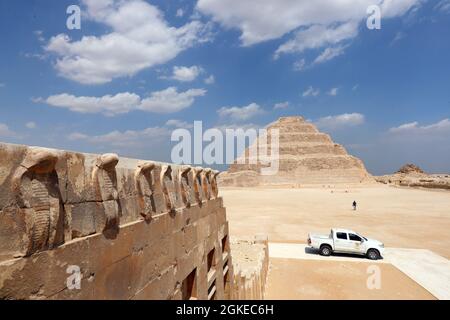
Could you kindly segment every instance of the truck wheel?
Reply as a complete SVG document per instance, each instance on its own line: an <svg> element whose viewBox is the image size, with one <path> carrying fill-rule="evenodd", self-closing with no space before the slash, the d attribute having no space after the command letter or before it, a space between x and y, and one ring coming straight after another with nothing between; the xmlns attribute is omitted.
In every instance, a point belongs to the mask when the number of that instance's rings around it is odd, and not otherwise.
<svg viewBox="0 0 450 320"><path fill-rule="evenodd" d="M327 245L324 245L320 247L320 255L325 256L330 256L332 252L332 251L331 247Z"/></svg>
<svg viewBox="0 0 450 320"><path fill-rule="evenodd" d="M378 251L379 250L373 249L369 249L367 253L367 258L371 260L376 260L380 259L380 255Z"/></svg>

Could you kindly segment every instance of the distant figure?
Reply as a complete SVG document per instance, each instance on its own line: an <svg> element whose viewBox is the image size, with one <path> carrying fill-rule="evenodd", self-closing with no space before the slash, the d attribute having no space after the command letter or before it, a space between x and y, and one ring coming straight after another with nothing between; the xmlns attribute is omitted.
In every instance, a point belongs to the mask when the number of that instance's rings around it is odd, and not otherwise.
<svg viewBox="0 0 450 320"><path fill-rule="evenodd" d="M357 205L356 201L353 201L352 207L353 205L353 210L355 210L356 212Z"/></svg>

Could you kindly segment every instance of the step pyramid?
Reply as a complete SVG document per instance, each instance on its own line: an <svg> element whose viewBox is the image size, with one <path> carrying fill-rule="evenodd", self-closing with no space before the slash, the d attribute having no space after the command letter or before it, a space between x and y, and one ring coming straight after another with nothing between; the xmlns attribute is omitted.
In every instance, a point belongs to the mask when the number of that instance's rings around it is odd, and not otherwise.
<svg viewBox="0 0 450 320"><path fill-rule="evenodd" d="M259 138L254 142L253 147L265 145L270 152L271 142L270 129L279 129L279 169L275 175L261 175L261 169L264 165L258 161L251 162L249 148L231 164L227 172L220 175L219 181L222 186L247 186L270 185L286 185L295 186L313 184L331 185L338 184L352 184L371 183L376 180L369 174L361 160L348 154L344 147L333 142L329 135L319 131L314 124L306 121L301 117L283 117L266 127L269 137Z"/></svg>

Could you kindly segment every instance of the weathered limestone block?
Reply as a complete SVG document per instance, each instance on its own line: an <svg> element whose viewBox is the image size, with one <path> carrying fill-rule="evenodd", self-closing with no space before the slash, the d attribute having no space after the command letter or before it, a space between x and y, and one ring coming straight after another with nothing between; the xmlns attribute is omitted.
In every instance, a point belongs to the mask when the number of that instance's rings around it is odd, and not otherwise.
<svg viewBox="0 0 450 320"><path fill-rule="evenodd" d="M175 182L173 181L172 168L170 165L164 165L161 172L160 179L163 192L165 201L166 209L170 212L175 212L177 203L176 191Z"/></svg>
<svg viewBox="0 0 450 320"><path fill-rule="evenodd" d="M178 214L173 217L173 229L176 231L180 230L187 226L187 225L196 223L199 220L200 216L200 207L198 206L194 206L187 208L187 207L180 210Z"/></svg>
<svg viewBox="0 0 450 320"><path fill-rule="evenodd" d="M215 170L211 172L211 190L212 198L217 198L218 196L219 191L218 186L217 177L219 176L220 172Z"/></svg>
<svg viewBox="0 0 450 320"><path fill-rule="evenodd" d="M134 165L133 168L123 167L119 166L123 163L119 162L120 163L116 166L117 182L117 187L119 198L127 198L139 195L138 194L136 187L135 175L136 171Z"/></svg>
<svg viewBox="0 0 450 320"><path fill-rule="evenodd" d="M71 153L67 152L66 155L66 167L65 176L66 174L65 183L65 192L61 192L65 194L65 203L72 203L70 204L80 203L88 200L87 197L85 167L85 155L78 153Z"/></svg>
<svg viewBox="0 0 450 320"><path fill-rule="evenodd" d="M205 199L206 201L206 199L204 195L202 184L202 176L203 168L198 167L193 169L194 171L194 190L196 203L197 203L200 207Z"/></svg>
<svg viewBox="0 0 450 320"><path fill-rule="evenodd" d="M148 300L146 299L155 300L165 300L170 298L175 290L176 284L175 278L176 270L174 266L171 266L165 269L161 275L154 279L135 295L132 299L141 300Z"/></svg>
<svg viewBox="0 0 450 320"><path fill-rule="evenodd" d="M122 158L116 168L118 188L119 200L121 211L121 217L120 222L123 224L137 220L145 216L142 216L139 202L139 194L136 182L136 176L135 176L138 165L140 162L133 159L128 159Z"/></svg>
<svg viewBox="0 0 450 320"><path fill-rule="evenodd" d="M115 154L105 154L98 157L92 174L95 188L96 194L101 201L114 200L118 200L117 177L116 170L115 168L119 160L118 156Z"/></svg>
<svg viewBox="0 0 450 320"><path fill-rule="evenodd" d="M206 247L200 246L196 246L194 249L185 254L176 257L176 262L177 270L176 281L181 283L191 272L193 269L193 265L199 266L206 262L206 258L204 254L209 252Z"/></svg>
<svg viewBox="0 0 450 320"><path fill-rule="evenodd" d="M159 276L164 269L171 265L175 265L177 243L174 237L168 236L167 235L152 242L151 242L145 247L138 251L133 253L136 257L136 267L139 268L136 279L137 285L140 289L148 283Z"/></svg>
<svg viewBox="0 0 450 320"><path fill-rule="evenodd" d="M121 214L120 219L120 223L123 224L129 223L137 220L141 218L139 207L138 198L137 196L129 196L131 197L120 198L119 201L120 210L119 210Z"/></svg>
<svg viewBox="0 0 450 320"><path fill-rule="evenodd" d="M126 300L131 298L136 291L135 275L132 256L127 256L127 257L108 266L95 275L93 287L94 295L96 299L105 300Z"/></svg>
<svg viewBox="0 0 450 320"><path fill-rule="evenodd" d="M194 224L189 224L187 225L182 229L176 233L176 246L178 255L186 254L194 249L198 242L199 237L198 239L197 228L198 224Z"/></svg>
<svg viewBox="0 0 450 320"><path fill-rule="evenodd" d="M135 173L135 180L136 188L138 195L137 200L138 202L140 215L147 221L150 221L153 215L157 212L154 193L155 186L152 172L155 167L155 164L151 162L146 162L139 165Z"/></svg>
<svg viewBox="0 0 450 320"><path fill-rule="evenodd" d="M121 209L119 201L115 200L108 200L101 202L95 202L96 206L94 214L95 228L96 232L105 232L109 230L112 231L117 231L119 226L120 214Z"/></svg>
<svg viewBox="0 0 450 320"><path fill-rule="evenodd" d="M70 218L71 222L70 225L71 235L71 239L74 239L90 235L96 233L95 214L98 204L95 202L81 202L83 203L67 204L65 206L66 213Z"/></svg>
<svg viewBox="0 0 450 320"><path fill-rule="evenodd" d="M55 166L58 160L59 155L55 152L47 149L39 148L30 148L21 164L16 170L12 178L11 191L16 197L16 207L24 213L26 229L26 237L28 244L25 255L29 255L35 252L52 248L64 242L65 219L66 219L58 182L58 176L55 170Z"/></svg>
<svg viewBox="0 0 450 320"><path fill-rule="evenodd" d="M115 154L105 154L98 157L92 172L92 180L94 184L94 189L96 194L96 198L102 200L101 204L103 208L97 206L97 209L95 213L95 220L97 233L100 229L103 231L110 230L114 230L118 228L120 221L121 210L120 209L119 198L117 186L117 177L115 168L119 160L118 156Z"/></svg>
<svg viewBox="0 0 450 320"><path fill-rule="evenodd" d="M181 176L180 172L182 168L179 166L172 166L172 177L174 185L175 191L174 195L175 199L175 209L180 210L186 206L182 198L182 186L180 178Z"/></svg>
<svg viewBox="0 0 450 320"><path fill-rule="evenodd" d="M212 191L211 186L211 178L212 170L209 168L202 170L202 175L201 179L202 183L203 194L206 200L210 200L211 198Z"/></svg>
<svg viewBox="0 0 450 320"><path fill-rule="evenodd" d="M0 262L0 300L5 299L46 299L55 295L63 290L67 287L67 278L71 274L67 272L69 266L79 266L82 279L88 279L91 273L90 262L86 255L89 251L89 243L86 241L76 241L68 245L65 244L53 250L38 252L29 257L7 261ZM83 287L83 292L87 293L87 287Z"/></svg>
<svg viewBox="0 0 450 320"><path fill-rule="evenodd" d="M27 147L0 143L0 210L6 207L14 206L15 202L15 197L13 193L11 193L12 188L11 184L13 175L22 162L27 152Z"/></svg>
<svg viewBox="0 0 450 320"><path fill-rule="evenodd" d="M152 171L153 194L153 197L155 205L156 215L162 214L167 212L166 201L165 196L163 190L163 186L161 182L161 176L163 168L162 165L159 164L158 163Z"/></svg>
<svg viewBox="0 0 450 320"><path fill-rule="evenodd" d="M9 207L0 211L0 261L6 260L23 256L26 254L29 246L29 241L27 237L28 232L26 223L25 210Z"/></svg>
<svg viewBox="0 0 450 320"><path fill-rule="evenodd" d="M238 240L231 243L231 248L233 253L234 273L234 286L233 299L248 299L246 300L264 299L264 294L269 266L269 262L268 241L267 236L257 235L253 241L243 240Z"/></svg>
<svg viewBox="0 0 450 320"><path fill-rule="evenodd" d="M186 207L190 207L198 204L196 199L195 188L195 169L186 166L180 169L180 179L182 200Z"/></svg>

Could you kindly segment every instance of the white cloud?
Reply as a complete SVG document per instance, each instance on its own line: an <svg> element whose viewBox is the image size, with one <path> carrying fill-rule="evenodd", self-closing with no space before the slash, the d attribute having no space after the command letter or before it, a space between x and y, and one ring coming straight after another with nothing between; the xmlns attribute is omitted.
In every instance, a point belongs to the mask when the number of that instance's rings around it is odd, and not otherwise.
<svg viewBox="0 0 450 320"><path fill-rule="evenodd" d="M239 136L245 136L245 131L252 129L256 130L265 128L263 127L265 126L252 123L238 123L240 124L234 123L225 123L227 124L223 124L212 127L215 129L221 130L225 135L227 129L232 130L236 130L235 134L236 133ZM238 130L243 130L243 132L239 132ZM242 152L238 152L239 155Z"/></svg>
<svg viewBox="0 0 450 320"><path fill-rule="evenodd" d="M255 103L252 103L247 106L241 107L224 107L220 108L217 112L218 112L219 116L224 118L227 117L235 121L245 121L251 118L261 114L264 112L262 109L259 105Z"/></svg>
<svg viewBox="0 0 450 320"><path fill-rule="evenodd" d="M170 132L167 128L161 127L151 127L138 131L134 130L120 131L116 130L102 135L95 135L91 136L86 134L76 132L69 135L68 139L72 141L84 141L88 142L92 144L103 145L107 145L115 147L128 147L148 144L149 141L154 142L163 138L170 136Z"/></svg>
<svg viewBox="0 0 450 320"><path fill-rule="evenodd" d="M88 140L89 138L89 136L88 135L77 132L73 132L75 133L71 133L68 137L68 139L72 141L81 140Z"/></svg>
<svg viewBox="0 0 450 320"><path fill-rule="evenodd" d="M6 86L4 83L0 83L0 88L2 88Z"/></svg>
<svg viewBox="0 0 450 320"><path fill-rule="evenodd" d="M215 79L214 75L210 75L209 77L204 80L205 84L206 84L210 85L215 83Z"/></svg>
<svg viewBox="0 0 450 320"><path fill-rule="evenodd" d="M293 67L295 71L302 71L306 69L306 60L302 58L302 59L299 60L294 63Z"/></svg>
<svg viewBox="0 0 450 320"><path fill-rule="evenodd" d="M35 129L37 126L35 122L31 121L29 122L28 122L24 125L28 128L31 129Z"/></svg>
<svg viewBox="0 0 450 320"><path fill-rule="evenodd" d="M333 88L331 88L330 91L327 92L328 95L333 96L337 96L339 88L335 87Z"/></svg>
<svg viewBox="0 0 450 320"><path fill-rule="evenodd" d="M274 105L274 109L285 109L289 107L290 105L290 103L286 101L287 102L283 102L277 103Z"/></svg>
<svg viewBox="0 0 450 320"><path fill-rule="evenodd" d="M184 92L178 92L176 87L170 87L161 91L152 92L148 98L143 99L137 94L126 92L117 94L113 96L107 95L101 97L83 96L76 96L65 93L51 96L45 99L35 99L34 102L43 102L51 106L69 109L70 111L82 113L101 113L110 116L127 113L134 110L139 110L158 113L171 113L176 112L191 106L194 102L196 97L203 96L207 93L205 89L190 89Z"/></svg>
<svg viewBox="0 0 450 320"><path fill-rule="evenodd" d="M445 13L450 13L450 0L442 0L434 7L436 11L437 10L438 10Z"/></svg>
<svg viewBox="0 0 450 320"><path fill-rule="evenodd" d="M357 84L352 87L352 91L355 91L359 88L359 84Z"/></svg>
<svg viewBox="0 0 450 320"><path fill-rule="evenodd" d="M37 41L44 42L45 42L45 38L43 36L43 31L41 30L36 30L33 32L36 37L39 40Z"/></svg>
<svg viewBox="0 0 450 320"><path fill-rule="evenodd" d="M171 119L166 122L166 126L170 127L181 128L189 129L193 128L193 124L183 121L175 119Z"/></svg>
<svg viewBox="0 0 450 320"><path fill-rule="evenodd" d="M393 39L390 44L391 46L395 44L406 36L406 34L404 32L400 31L398 31Z"/></svg>
<svg viewBox="0 0 450 320"><path fill-rule="evenodd" d="M42 101L51 106L69 109L70 111L82 113L102 113L110 116L120 114L127 113L136 108L140 102L140 97L133 93L125 92L123 93L119 93L113 96L107 95L101 97L83 96L76 96L65 93L56 95L53 95Z"/></svg>
<svg viewBox="0 0 450 320"><path fill-rule="evenodd" d="M315 89L311 86L309 87L308 88L308 89L303 92L302 96L305 97L313 96L315 97L319 95L320 93L320 89Z"/></svg>
<svg viewBox="0 0 450 320"><path fill-rule="evenodd" d="M184 10L180 8L178 9L177 9L176 13L176 17L183 17L184 15Z"/></svg>
<svg viewBox="0 0 450 320"><path fill-rule="evenodd" d="M196 66L187 67L183 66L174 66L173 69L173 74L171 78L178 81L185 82L189 82L195 80L203 71L204 70L200 67Z"/></svg>
<svg viewBox="0 0 450 320"><path fill-rule="evenodd" d="M436 10L440 11L444 13L450 13L450 0L442 0L433 8Z"/></svg>
<svg viewBox="0 0 450 320"><path fill-rule="evenodd" d="M294 38L285 43L278 48L275 54L276 57L283 53L291 53L298 52L300 53L308 49L315 49L330 45L334 45L342 41L354 38L358 33L358 24L352 21L353 22L344 23L336 27L328 27L321 25L314 25L305 30L298 31Z"/></svg>
<svg viewBox="0 0 450 320"><path fill-rule="evenodd" d="M49 54L32 53L25 53L22 55L26 58L33 59L43 60L47 59L48 55Z"/></svg>
<svg viewBox="0 0 450 320"><path fill-rule="evenodd" d="M314 64L318 64L326 62L330 60L343 54L345 50L346 47L342 46L337 46L339 47L331 47L327 48L314 60Z"/></svg>
<svg viewBox="0 0 450 320"><path fill-rule="evenodd" d="M343 0L248 0L244 1L226 0L199 0L197 4L197 10L211 17L225 27L240 30L241 34L240 38L243 45L248 46L270 40L278 39L291 32L295 32L293 37L279 47L275 54L275 58L284 53L302 52L308 49L318 49L324 47L334 47L342 42L350 40L358 35L358 27L367 17L366 10L371 5L380 5L383 19L401 16L426 0L361 0L357 1Z"/></svg>
<svg viewBox="0 0 450 320"><path fill-rule="evenodd" d="M411 122L413 123L408 123L400 125L400 126L389 129L390 132L395 133L408 131L412 129L417 129L418 125L418 122Z"/></svg>
<svg viewBox="0 0 450 320"><path fill-rule="evenodd" d="M56 54L55 68L61 76L85 84L100 84L109 82L118 77L131 76L144 69L167 62L174 58L181 52L199 43L210 40L209 25L205 25L198 21L192 21L179 28L169 26L158 8L142 0L125 1L115 0L81 0L85 7L86 18L101 24L111 30L111 32L100 36L83 36L79 41L72 41L66 34L60 34L51 38L45 47L46 51Z"/></svg>
<svg viewBox="0 0 450 320"><path fill-rule="evenodd" d="M16 135L16 133L10 130L8 126L6 124L0 123L0 137L12 137Z"/></svg>
<svg viewBox="0 0 450 320"><path fill-rule="evenodd" d="M337 129L344 127L355 126L363 124L365 121L364 115L357 113L352 113L350 114L344 114L319 118L315 123L318 127L322 129L326 129L330 130Z"/></svg>
<svg viewBox="0 0 450 320"><path fill-rule="evenodd" d="M446 134L450 133L450 119L444 119L436 123L430 125L420 126L418 122L413 122L400 125L400 126L389 129L390 133L398 134L405 133L409 134L413 133L420 134L425 134L446 133Z"/></svg>
<svg viewBox="0 0 450 320"><path fill-rule="evenodd" d="M178 93L176 87L170 87L162 91L153 92L149 98L143 99L138 107L139 110L158 113L174 113L191 106L194 102L196 97L203 96L206 94L206 90L202 89L190 89L184 92Z"/></svg>

